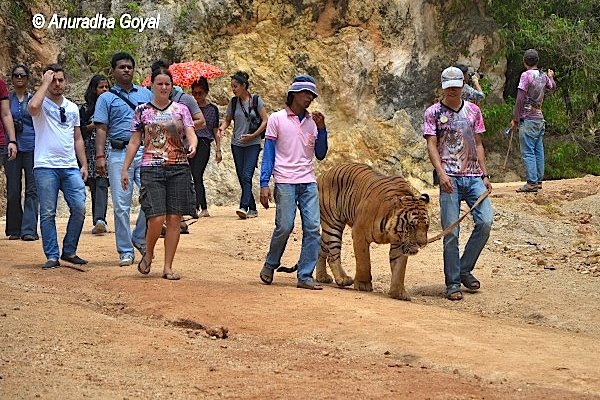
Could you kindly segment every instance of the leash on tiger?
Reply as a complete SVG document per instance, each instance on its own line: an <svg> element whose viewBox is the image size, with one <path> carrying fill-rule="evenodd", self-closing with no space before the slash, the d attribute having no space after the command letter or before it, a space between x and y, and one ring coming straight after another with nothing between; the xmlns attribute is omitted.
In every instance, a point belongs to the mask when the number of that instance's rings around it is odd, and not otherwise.
<svg viewBox="0 0 600 400"><path fill-rule="evenodd" d="M447 235L468 215L486 198L487 198L491 191L487 190L483 193L482 193L470 209L464 213L461 217L449 226L441 233L433 237L428 239L428 243L431 243L440 239Z"/></svg>
<svg viewBox="0 0 600 400"><path fill-rule="evenodd" d="M197 217L190 217L188 218L182 218L181 222L183 222L187 224L188 226L192 225L197 222L198 222L199 218Z"/></svg>

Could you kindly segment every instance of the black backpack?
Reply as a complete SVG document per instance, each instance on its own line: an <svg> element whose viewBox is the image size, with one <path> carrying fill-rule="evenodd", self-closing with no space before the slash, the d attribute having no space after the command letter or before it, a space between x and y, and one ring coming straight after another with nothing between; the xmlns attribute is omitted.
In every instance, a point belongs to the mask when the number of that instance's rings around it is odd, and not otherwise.
<svg viewBox="0 0 600 400"><path fill-rule="evenodd" d="M255 132L262 123L262 119L257 109L259 96L257 95L252 95L252 100L250 109L247 113L243 106L242 110L247 119L250 121L250 132ZM235 115L238 101L240 101L236 95L231 98L232 106L232 119ZM265 137L265 129L263 129L260 134L262 139L266 138ZM252 112L252 111L254 111L254 116Z"/></svg>

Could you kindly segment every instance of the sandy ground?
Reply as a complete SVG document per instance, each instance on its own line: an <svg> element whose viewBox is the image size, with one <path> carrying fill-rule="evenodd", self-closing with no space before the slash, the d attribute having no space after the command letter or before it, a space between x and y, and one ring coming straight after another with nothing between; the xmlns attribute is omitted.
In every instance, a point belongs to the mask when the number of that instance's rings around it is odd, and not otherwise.
<svg viewBox="0 0 600 400"><path fill-rule="evenodd" d="M150 276L141 276L134 267L118 268L113 234L92 237L88 222L77 253L91 262L81 270L65 267L43 272L41 242L0 241L0 397L5 399L52 398L190 398L447 399L600 399L600 241L600 205L598 192L600 177L547 183L539 194L515 194L516 184L496 184L492 199L496 212L493 233L475 271L483 286L477 294L466 293L462 302L444 300L441 241L433 243L409 259L406 285L413 298L409 303L387 297L390 275L386 245L372 245L374 292L368 293L328 286L321 292L296 289L294 276L278 273L272 286L261 285L258 276L273 227L274 209L260 210L258 219L238 220L232 207L212 207L210 216L189 227L192 234L182 236L174 267L183 277L177 283L161 279L162 242ZM299 220L283 262L294 264L302 241ZM430 237L440 231L437 197L432 190ZM353 274L354 264L350 235L345 235L343 257L346 269ZM64 232L66 219L59 219L59 238ZM463 232L469 232L471 222L462 223Z"/></svg>

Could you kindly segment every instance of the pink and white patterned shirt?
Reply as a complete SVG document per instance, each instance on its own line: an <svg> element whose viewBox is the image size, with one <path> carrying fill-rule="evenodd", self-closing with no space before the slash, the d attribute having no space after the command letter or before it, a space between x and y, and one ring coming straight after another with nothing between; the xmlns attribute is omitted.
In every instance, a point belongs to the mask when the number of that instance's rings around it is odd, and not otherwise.
<svg viewBox="0 0 600 400"><path fill-rule="evenodd" d="M142 137L144 148L142 157L141 166L156 166L167 165L188 164L187 151L184 145L185 128L194 126L192 118L187 107L179 103L172 102L164 109L159 109L150 102L137 107L134 113L131 130L142 132Z"/></svg>
<svg viewBox="0 0 600 400"><path fill-rule="evenodd" d="M423 136L437 136L437 146L443 169L449 176L481 176L483 172L478 161L476 147L475 135L485 133L485 128L483 119L479 106L464 100L461 107L457 112L440 102L429 107L424 113Z"/></svg>

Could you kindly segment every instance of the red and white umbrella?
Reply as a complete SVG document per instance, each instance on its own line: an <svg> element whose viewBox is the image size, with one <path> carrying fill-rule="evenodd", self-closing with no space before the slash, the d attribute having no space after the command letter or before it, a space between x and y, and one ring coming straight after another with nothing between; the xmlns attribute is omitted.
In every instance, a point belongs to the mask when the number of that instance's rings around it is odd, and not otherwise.
<svg viewBox="0 0 600 400"><path fill-rule="evenodd" d="M173 84L182 87L189 87L202 76L208 79L219 77L223 75L223 70L213 65L204 62L196 61L189 61L191 62L174 63L169 66L169 70L173 77ZM147 76L142 83L142 86L151 86L151 77Z"/></svg>

